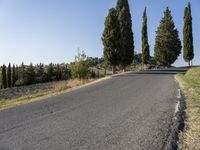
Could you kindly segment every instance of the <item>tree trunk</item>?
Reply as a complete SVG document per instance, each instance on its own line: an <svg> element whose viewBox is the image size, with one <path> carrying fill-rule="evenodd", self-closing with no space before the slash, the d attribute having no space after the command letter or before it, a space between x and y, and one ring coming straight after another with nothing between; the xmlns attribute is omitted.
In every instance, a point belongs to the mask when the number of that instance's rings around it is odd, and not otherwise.
<svg viewBox="0 0 200 150"><path fill-rule="evenodd" d="M107 68L103 68L105 69L104 72L104 76L106 76L107 72Z"/></svg>
<svg viewBox="0 0 200 150"><path fill-rule="evenodd" d="M188 61L188 65L190 68L190 61Z"/></svg>
<svg viewBox="0 0 200 150"><path fill-rule="evenodd" d="M116 74L116 66L113 65L112 68L112 74Z"/></svg>

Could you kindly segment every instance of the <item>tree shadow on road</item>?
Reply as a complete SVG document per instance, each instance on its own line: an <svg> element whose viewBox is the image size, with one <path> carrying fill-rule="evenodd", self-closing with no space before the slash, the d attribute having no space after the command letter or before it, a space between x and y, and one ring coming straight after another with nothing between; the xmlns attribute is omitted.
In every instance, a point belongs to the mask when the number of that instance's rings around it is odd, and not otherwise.
<svg viewBox="0 0 200 150"><path fill-rule="evenodd" d="M185 74L186 70L177 70L171 69L171 70L170 69L166 70L149 70L132 73L129 73L121 75L114 76L117 77L125 77L129 76L144 75L170 75L181 74Z"/></svg>

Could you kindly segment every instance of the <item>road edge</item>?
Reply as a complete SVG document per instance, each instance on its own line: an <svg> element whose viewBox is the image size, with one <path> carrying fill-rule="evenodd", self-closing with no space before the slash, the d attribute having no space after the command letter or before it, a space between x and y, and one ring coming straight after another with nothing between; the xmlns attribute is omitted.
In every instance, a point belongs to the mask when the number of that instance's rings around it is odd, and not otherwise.
<svg viewBox="0 0 200 150"><path fill-rule="evenodd" d="M175 74L174 78L178 88L177 98L177 102L175 106L175 111L172 123L171 133L170 133L168 141L169 141L166 147L166 150L176 150L178 149L179 133L183 131L185 127L185 109L186 105L185 102L185 98L184 94L182 90L182 88Z"/></svg>
<svg viewBox="0 0 200 150"><path fill-rule="evenodd" d="M63 94L77 90L91 85L107 80L112 79L110 78L114 77L130 73L135 72L133 71L127 71L129 72L124 72L112 75L106 76L102 78L97 79L88 83L86 83L82 85L75 87L64 90L59 92L53 93L48 93L42 96L36 98L26 99L28 100L24 99L24 100L20 102L21 101L12 104L6 107L2 108L0 108L0 112L4 110L19 106L28 104L33 103L35 102L44 100L48 98L57 96Z"/></svg>

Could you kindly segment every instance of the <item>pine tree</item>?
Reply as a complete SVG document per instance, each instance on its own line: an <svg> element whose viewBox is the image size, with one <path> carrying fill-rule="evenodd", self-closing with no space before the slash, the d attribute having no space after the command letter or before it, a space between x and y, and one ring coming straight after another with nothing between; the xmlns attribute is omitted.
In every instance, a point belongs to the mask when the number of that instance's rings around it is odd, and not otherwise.
<svg viewBox="0 0 200 150"><path fill-rule="evenodd" d="M142 33L142 63L145 65L149 64L150 58L149 46L148 41L148 35L147 26L147 22L146 7L143 14L143 18Z"/></svg>
<svg viewBox="0 0 200 150"><path fill-rule="evenodd" d="M183 57L186 62L188 62L189 66L191 65L191 61L193 60L194 56L193 39L192 26L192 22L191 7L190 2L189 2L187 7L185 8L184 17L184 21L183 38Z"/></svg>
<svg viewBox="0 0 200 150"><path fill-rule="evenodd" d="M11 88L12 86L11 72L11 64L9 62L7 73L7 75L8 87Z"/></svg>
<svg viewBox="0 0 200 150"><path fill-rule="evenodd" d="M16 74L15 65L13 63L12 72L12 86L14 87L15 86L16 78Z"/></svg>
<svg viewBox="0 0 200 150"><path fill-rule="evenodd" d="M107 17L106 16L105 27L103 34L102 40L104 47L104 57L105 61L111 65L113 69L113 74L115 73L115 69L116 65L119 65L120 61L120 33L119 22L117 17L117 13L116 9L113 8L109 10L109 13Z"/></svg>
<svg viewBox="0 0 200 150"><path fill-rule="evenodd" d="M179 39L178 35L178 31L175 27L171 13L168 7L167 6L165 13L164 11L164 16L161 21L159 26L156 32L156 41L154 51L154 55L156 64L161 66L170 67L177 59L181 52L181 48L182 48L180 39Z"/></svg>
<svg viewBox="0 0 200 150"><path fill-rule="evenodd" d="M15 78L16 82L19 78L19 69L18 65L16 65L15 74L16 75Z"/></svg>
<svg viewBox="0 0 200 150"><path fill-rule="evenodd" d="M3 88L7 88L7 79L6 70L6 66L4 64L2 67L2 86Z"/></svg>
<svg viewBox="0 0 200 150"><path fill-rule="evenodd" d="M120 63L124 69L125 72L126 70L126 66L130 65L133 61L134 57L134 41L132 27L132 23L131 14L130 12L128 0L118 0L117 2L116 11L117 9L118 18L120 26L120 41L121 57L121 61Z"/></svg>

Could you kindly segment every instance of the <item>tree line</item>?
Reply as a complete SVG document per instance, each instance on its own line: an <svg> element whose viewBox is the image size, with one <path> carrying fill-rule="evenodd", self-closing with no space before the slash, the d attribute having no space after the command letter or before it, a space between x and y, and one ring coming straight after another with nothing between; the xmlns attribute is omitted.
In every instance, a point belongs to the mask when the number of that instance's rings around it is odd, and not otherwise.
<svg viewBox="0 0 200 150"><path fill-rule="evenodd" d="M18 66L14 64L11 66L10 62L8 66L5 65L1 66L1 88L9 88L17 86L28 85L33 84L46 82L53 81L66 80L70 78L70 72L67 64L56 64L50 63L49 65L45 65L41 63L36 65L33 65L31 62L30 65L24 65L24 63Z"/></svg>
<svg viewBox="0 0 200 150"><path fill-rule="evenodd" d="M104 59L102 58L94 57L87 57L84 52L80 53L78 52L77 56L75 56L75 61L68 64L64 63L60 64L55 64L51 63L47 65L42 64L42 63L34 65L31 63L28 65L24 65L26 64L22 63L18 65L13 64L12 66L10 62L8 66L4 65L0 67L0 89L10 88L18 86L22 86L27 85L41 83L54 81L67 80L73 78L85 79L92 78L98 78L102 76L102 75L95 71L90 68L96 68L98 69L110 67L104 63Z"/></svg>
<svg viewBox="0 0 200 150"><path fill-rule="evenodd" d="M115 8L110 8L108 15L105 20L105 26L104 31L102 36L102 40L104 48L104 55L105 61L113 67L113 73L115 73L115 67L118 65L122 66L124 69L133 62L134 56L134 35L132 29L132 20L128 0L118 0ZM178 57L181 53L182 46L181 41L178 35L178 31L175 26L171 12L167 6L164 12L164 17L161 19L159 27L157 28L155 41L154 54L154 63L158 66L169 67L176 61ZM188 5L185 9L184 16L183 43L183 56L185 61L190 65L194 57L192 27L191 5L189 2ZM145 8L143 14L142 31L141 29L142 39L142 62L144 66L150 64L150 53L148 41L147 13L147 8Z"/></svg>

